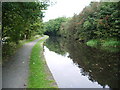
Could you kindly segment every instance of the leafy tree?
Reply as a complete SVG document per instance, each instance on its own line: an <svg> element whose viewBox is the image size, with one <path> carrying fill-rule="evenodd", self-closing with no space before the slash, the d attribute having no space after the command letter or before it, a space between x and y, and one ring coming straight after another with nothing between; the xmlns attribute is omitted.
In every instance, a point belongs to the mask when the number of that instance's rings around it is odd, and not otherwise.
<svg viewBox="0 0 120 90"><path fill-rule="evenodd" d="M71 37L77 40L84 40L86 42L92 39L99 39L99 38L103 39L114 38L118 40L119 40L120 36L120 31L119 33L120 25L119 27L120 21L119 14L120 2L91 2L89 6L85 7L82 12L78 15L74 15L71 19L72 20L68 20L65 24L64 22L61 26L60 32L61 34L62 35L66 37Z"/></svg>
<svg viewBox="0 0 120 90"><path fill-rule="evenodd" d="M15 2L3 2L2 6L3 10L2 16L3 30L2 28L3 32L3 37L10 37L10 40L14 42L19 43L17 42L21 39L25 39L25 38L27 39L31 37L31 36L35 34L32 33L38 31L39 28L39 31L41 26L37 24L41 24L42 22L43 13L42 10L46 9L48 5L46 3L42 2L19 2L21 3Z"/></svg>
<svg viewBox="0 0 120 90"><path fill-rule="evenodd" d="M60 17L55 19L49 20L49 21L44 23L45 25L45 30L46 30L45 34L52 36L59 36L60 34L59 35L59 30L63 22L64 22L68 19L64 17Z"/></svg>
<svg viewBox="0 0 120 90"><path fill-rule="evenodd" d="M44 2L3 2L2 5L2 38L4 42L3 42L2 47L2 51L3 59L6 58L6 57L11 55L11 53L13 53L15 49L17 44L18 44L20 40L29 39L33 36L38 35L38 34L41 35L44 33L43 26L44 26L42 20L43 16L44 17L43 13L45 13L41 10L46 10L48 5L48 3Z"/></svg>

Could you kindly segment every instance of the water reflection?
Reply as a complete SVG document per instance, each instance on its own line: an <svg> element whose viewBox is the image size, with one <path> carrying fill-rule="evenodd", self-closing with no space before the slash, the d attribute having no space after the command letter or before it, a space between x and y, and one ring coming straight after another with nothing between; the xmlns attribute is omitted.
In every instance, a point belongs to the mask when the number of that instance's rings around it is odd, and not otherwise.
<svg viewBox="0 0 120 90"><path fill-rule="evenodd" d="M84 88L88 87L88 88L92 87L93 88L104 87L117 88L119 87L118 82L119 78L118 77L118 72L120 72L118 66L119 63L120 65L119 57L119 53L114 53L102 51L98 49L89 47L81 43L75 41L71 39L69 40L58 38L49 38L45 44L45 53L44 51L45 56L49 63L51 63L50 66L54 68L52 68L54 77L56 76L58 82L61 88L62 87L75 87ZM50 54L50 53L54 53L55 54ZM67 85L65 84L66 82L67 84ZM57 71L57 76L56 74ZM65 76L67 77L64 77ZM70 80L67 80L68 79Z"/></svg>

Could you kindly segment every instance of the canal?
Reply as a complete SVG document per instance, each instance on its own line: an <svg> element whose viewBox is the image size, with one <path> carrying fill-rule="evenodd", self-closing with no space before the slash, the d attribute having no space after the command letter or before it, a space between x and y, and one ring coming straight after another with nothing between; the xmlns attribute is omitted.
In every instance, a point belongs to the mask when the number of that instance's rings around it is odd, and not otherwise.
<svg viewBox="0 0 120 90"><path fill-rule="evenodd" d="M118 77L118 73L120 72L118 66L120 64L119 57L119 52L112 52L95 48L89 47L84 44L77 41L71 39L69 40L62 38L57 38L53 37L46 40L46 41L44 44L44 55L48 66L59 88L118 88L119 86L118 82L119 78Z"/></svg>

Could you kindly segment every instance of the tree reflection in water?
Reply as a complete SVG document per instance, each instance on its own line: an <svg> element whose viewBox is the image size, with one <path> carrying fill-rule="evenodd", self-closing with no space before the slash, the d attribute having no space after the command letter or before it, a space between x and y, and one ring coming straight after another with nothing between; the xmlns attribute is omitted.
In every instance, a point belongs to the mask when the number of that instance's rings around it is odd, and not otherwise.
<svg viewBox="0 0 120 90"><path fill-rule="evenodd" d="M49 38L46 42L45 44L50 50L62 55L65 55L67 51L69 54L69 56L73 61L76 64L81 68L82 68L82 71L80 71L84 76L88 76L89 80L91 80L93 82L98 82L101 86L105 87L107 85L111 88L118 88L119 86L118 82L119 80L118 74L120 71L118 66L120 63L119 59L120 57L119 52L114 52L114 53L106 51L105 51L98 49L89 47L84 44L71 39L68 40L63 38L58 38L54 37L56 38Z"/></svg>

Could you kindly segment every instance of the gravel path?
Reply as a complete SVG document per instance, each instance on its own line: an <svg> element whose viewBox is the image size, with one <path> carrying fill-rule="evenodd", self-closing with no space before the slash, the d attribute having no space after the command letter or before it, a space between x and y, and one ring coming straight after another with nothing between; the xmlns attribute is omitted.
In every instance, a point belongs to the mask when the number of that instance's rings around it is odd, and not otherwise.
<svg viewBox="0 0 120 90"><path fill-rule="evenodd" d="M45 38L43 37L41 38L26 44L21 47L15 54L16 55L14 55L10 58L9 62L8 62L3 66L2 71L3 69L2 74L2 82L3 80L2 84L2 88L26 88L27 81L28 75L29 64L29 60L32 48L40 39Z"/></svg>

